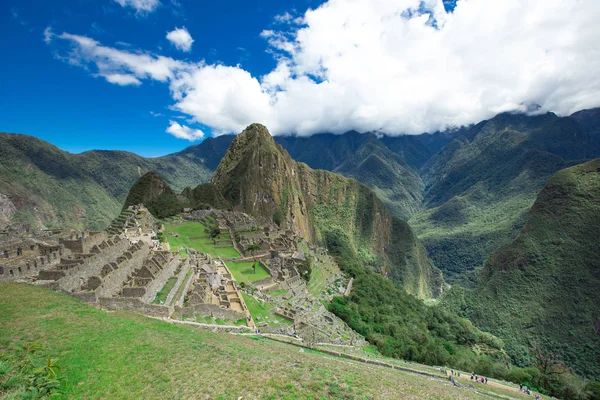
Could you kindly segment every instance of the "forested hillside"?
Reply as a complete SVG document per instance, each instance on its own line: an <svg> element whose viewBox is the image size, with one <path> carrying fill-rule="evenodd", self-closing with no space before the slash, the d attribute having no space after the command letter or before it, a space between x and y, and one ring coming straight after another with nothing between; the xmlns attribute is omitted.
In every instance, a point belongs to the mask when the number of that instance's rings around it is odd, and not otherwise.
<svg viewBox="0 0 600 400"><path fill-rule="evenodd" d="M502 337L506 342L508 351L517 360L531 363L532 348L540 347L558 355L558 359L566 364L579 374L598 379L600 375L600 311L598 307L600 301L600 255L598 248L600 233L600 159L563 170L554 175L537 197L536 201L528 213L526 224L514 242L495 251L482 270L477 287L471 299L467 298L464 309L476 324Z"/></svg>
<svg viewBox="0 0 600 400"><path fill-rule="evenodd" d="M78 154L72 154L61 150L55 146L31 136L11 134L0 134L0 223L16 222L27 223L40 227L72 227L96 230L104 229L119 213L131 186L146 172L157 171L175 190L180 191L187 186L194 187L200 183L208 181L212 172L208 166L215 155L214 149L222 142L227 143L229 137L208 139L201 144L181 153L155 158L144 158L131 153L119 151L91 151Z"/></svg>

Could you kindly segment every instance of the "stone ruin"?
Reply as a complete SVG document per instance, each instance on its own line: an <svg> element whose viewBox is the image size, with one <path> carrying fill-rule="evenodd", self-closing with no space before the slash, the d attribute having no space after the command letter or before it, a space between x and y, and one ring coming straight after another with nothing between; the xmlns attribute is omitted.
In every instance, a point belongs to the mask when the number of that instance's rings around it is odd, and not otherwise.
<svg viewBox="0 0 600 400"><path fill-rule="evenodd" d="M103 232L67 232L60 230L55 232L49 231L39 231L33 232L26 236L20 234L4 235L0 244L0 252L7 251L9 256L0 256L0 282L28 279L35 277L41 272L52 270L60 266L66 270L68 265L81 264L85 258L91 255L92 248L101 242L105 237Z"/></svg>
<svg viewBox="0 0 600 400"><path fill-rule="evenodd" d="M208 316L225 320L235 321L247 317L248 313L247 309L237 286L225 264L220 260L215 260L209 255L198 252L196 252L197 272L195 278L190 286L187 299L182 307L176 308L175 311L183 317L200 316Z"/></svg>

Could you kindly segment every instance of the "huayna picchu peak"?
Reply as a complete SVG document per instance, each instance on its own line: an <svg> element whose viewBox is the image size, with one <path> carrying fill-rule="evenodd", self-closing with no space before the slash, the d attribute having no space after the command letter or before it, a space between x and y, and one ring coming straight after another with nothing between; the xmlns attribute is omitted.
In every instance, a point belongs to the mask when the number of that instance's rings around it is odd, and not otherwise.
<svg viewBox="0 0 600 400"><path fill-rule="evenodd" d="M388 276L411 293L424 298L439 295L443 290L443 280L440 273L430 262L425 250L407 224L393 216L372 191L355 180L323 170L313 170L305 164L295 162L284 148L277 144L263 125L253 123L235 138L211 179L211 183L222 192L234 209L268 220L293 231L312 243L325 244L329 236L341 234L358 254L365 254L365 262L379 272Z"/></svg>

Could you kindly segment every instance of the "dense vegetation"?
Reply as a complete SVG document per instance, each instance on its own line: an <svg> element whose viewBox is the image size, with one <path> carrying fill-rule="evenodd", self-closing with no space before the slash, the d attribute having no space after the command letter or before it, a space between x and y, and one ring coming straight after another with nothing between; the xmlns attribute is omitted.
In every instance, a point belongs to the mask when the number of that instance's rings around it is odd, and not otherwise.
<svg viewBox="0 0 600 400"><path fill-rule="evenodd" d="M124 204L123 209L133 205L144 204L155 218L164 218L172 216L182 212L183 208L183 204L176 194L162 178L154 172L149 172L140 178L132 187Z"/></svg>
<svg viewBox="0 0 600 400"><path fill-rule="evenodd" d="M327 236L328 249L342 270L355 278L352 293L347 297L335 297L328 309L341 318L352 328L366 337L383 355L436 365L442 365L464 371L472 371L479 375L519 383L551 395L572 399L600 400L600 384L583 380L571 374L549 353L542 350L533 356L529 364L519 367L510 364L504 349L504 342L494 335L481 331L473 326L469 320L462 318L438 305L429 306L404 291L385 278L364 268L343 234L338 233Z"/></svg>
<svg viewBox="0 0 600 400"><path fill-rule="evenodd" d="M537 194L552 174L569 165L567 160L585 158L585 139L574 122L567 119L561 119L552 114L534 117L504 114L467 129L446 146L423 167L421 173L427 189L424 198L425 209L409 221L425 245L435 264L443 270L450 284L458 281L467 286L474 286L476 270L493 250L510 242L523 226L526 213L533 203Z"/></svg>
<svg viewBox="0 0 600 400"><path fill-rule="evenodd" d="M192 189L188 187L183 190L182 195L187 201L188 207L195 209L207 209L211 208L218 209L227 209L229 205L220 192L211 183L203 183Z"/></svg>
<svg viewBox="0 0 600 400"><path fill-rule="evenodd" d="M495 333L506 341L509 354L519 363L531 363L531 347L535 345L557 355L559 359L580 375L600 379L600 314L598 308L600 301L600 255L598 251L600 232L600 159L590 162L560 171L548 183L538 196L528 215L525 227L514 242L497 250L483 267L477 288L472 295L455 293L450 303L454 309L467 315L477 324Z"/></svg>

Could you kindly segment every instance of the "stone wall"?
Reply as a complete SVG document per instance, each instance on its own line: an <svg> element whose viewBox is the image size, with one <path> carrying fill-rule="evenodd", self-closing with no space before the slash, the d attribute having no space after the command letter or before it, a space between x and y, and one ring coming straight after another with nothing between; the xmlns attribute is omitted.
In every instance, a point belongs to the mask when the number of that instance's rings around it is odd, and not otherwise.
<svg viewBox="0 0 600 400"><path fill-rule="evenodd" d="M102 269L107 263L116 262L117 258L125 252L129 246L129 240L121 240L116 243L106 248L100 253L94 255L78 266L76 266L64 271L65 276L59 280L59 284L62 290L69 292L80 289L82 285L86 284L89 278L93 276L101 276Z"/></svg>
<svg viewBox="0 0 600 400"><path fill-rule="evenodd" d="M186 282L185 278L191 267L191 264L188 259L184 260L181 270L178 276L178 280L171 290L165 301L165 305L170 305L173 303L174 297L181 286L185 285L182 295L180 299L175 299L175 305L182 306L184 301L185 295L188 291L192 281L194 277L193 273Z"/></svg>
<svg viewBox="0 0 600 400"><path fill-rule="evenodd" d="M140 248L134 251L137 246L131 246L127 251L131 254L131 258L124 260L119 264L117 264L117 268L102 278L103 283L97 292L99 297L112 297L118 295L123 285L123 283L134 270L141 267L150 253L149 247L144 244L141 244Z"/></svg>
<svg viewBox="0 0 600 400"><path fill-rule="evenodd" d="M148 316L160 318L168 318L172 315L173 308L164 305L150 304L145 303L138 298L128 298L124 297L116 298L109 298L100 297L98 301L99 307L109 310L126 310L140 313Z"/></svg>
<svg viewBox="0 0 600 400"><path fill-rule="evenodd" d="M183 321L173 320L168 322L170 322L176 325L189 326L195 327L201 329L208 330L213 332L230 333L244 333L252 330L250 327L244 326L229 326L210 324L198 323L190 321Z"/></svg>
<svg viewBox="0 0 600 400"><path fill-rule="evenodd" d="M64 245L64 247L70 250L75 253L89 253L93 246L99 246L102 242L106 241L107 237L105 232L89 232L79 239L67 240L61 239L60 243Z"/></svg>
<svg viewBox="0 0 600 400"><path fill-rule="evenodd" d="M158 273L154 278L145 288L145 293L140 299L145 302L150 303L155 299L156 295L163 287L166 282L174 273L178 266L180 262L180 258L177 253Z"/></svg>
<svg viewBox="0 0 600 400"><path fill-rule="evenodd" d="M205 316L211 316L216 319L217 318L229 321L236 321L245 318L245 313L229 309L225 309L213 304L197 304L199 305L184 307L174 306L174 312L183 318L192 317L196 315L204 317Z"/></svg>
<svg viewBox="0 0 600 400"><path fill-rule="evenodd" d="M41 271L51 269L60 263L63 252L63 247L57 247L52 251L46 248L45 254L29 260L25 261L24 264L11 266L1 265L2 259L0 259L0 282L7 282L23 278L29 276L35 276Z"/></svg>
<svg viewBox="0 0 600 400"><path fill-rule="evenodd" d="M274 284L274 281L271 279L273 278L267 278L260 280L251 282L252 285L256 287L259 287L270 286Z"/></svg>

